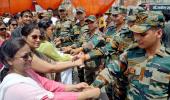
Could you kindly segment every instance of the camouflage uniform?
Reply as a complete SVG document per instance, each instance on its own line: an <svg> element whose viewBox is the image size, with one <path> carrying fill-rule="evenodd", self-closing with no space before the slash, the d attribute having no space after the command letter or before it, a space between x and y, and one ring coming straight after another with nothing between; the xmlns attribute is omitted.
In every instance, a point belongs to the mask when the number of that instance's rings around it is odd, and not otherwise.
<svg viewBox="0 0 170 100"><path fill-rule="evenodd" d="M86 39L85 41L86 37L86 36L88 33L89 32L88 27L86 23L84 25L80 26L80 23L75 23L77 24L73 27L74 31L75 40L74 41L74 45L77 47L81 47L84 41L85 43Z"/></svg>
<svg viewBox="0 0 170 100"><path fill-rule="evenodd" d="M86 36L88 35L89 31L88 26L86 22L82 25L81 26L79 21L78 23L77 23L73 26L74 36L75 36L74 45L77 47L81 47L84 41L85 43L87 38ZM82 8L77 8L76 11L78 13L83 13L81 14L85 13L84 9Z"/></svg>
<svg viewBox="0 0 170 100"><path fill-rule="evenodd" d="M91 50L96 49L105 45L105 41L103 37L102 38L102 34L97 28L94 33L90 36L90 34L87 34L86 37L86 42L83 43L82 48L83 46L83 51L86 53L90 52ZM85 62L85 67L86 65L84 72L85 73L84 76L85 81L90 84L93 82L97 74L97 72L99 68L99 67L101 64L101 59L95 58L91 60ZM87 20L96 21L96 17L92 15L88 17Z"/></svg>
<svg viewBox="0 0 170 100"><path fill-rule="evenodd" d="M101 59L97 58L93 58L95 59L91 59L90 61L86 61L85 64L86 67L85 68L84 74L85 73L84 77L86 82L90 84L93 82L97 74L97 72L99 68L99 67L101 64ZM94 49L96 49L104 45L105 43L104 38L101 38L103 37L99 34L101 34L99 30L96 30L94 34L92 34L94 35L90 37L89 35L89 38L87 40L88 42L83 44L86 44L84 45L83 46L84 52L87 53Z"/></svg>
<svg viewBox="0 0 170 100"><path fill-rule="evenodd" d="M78 22L73 26L74 38L75 36L74 43L71 47L73 48L77 48L81 47L83 43L87 41L86 39L88 38L86 36L88 35L89 31L87 23L85 21L85 15L82 14L85 14L85 10L81 7L77 7L79 8L76 8L76 14L79 14L84 17L84 22L80 23L82 22ZM73 73L73 82L77 83L82 82L84 82L84 68L74 68Z"/></svg>
<svg viewBox="0 0 170 100"><path fill-rule="evenodd" d="M60 46L63 47L68 46L73 44L74 39L74 35L73 30L74 22L68 19L61 19L57 21L56 24L56 34L55 32L54 37L60 37L61 38L61 42L62 42ZM60 5L59 10L66 10L66 8L62 6L61 7Z"/></svg>
<svg viewBox="0 0 170 100"><path fill-rule="evenodd" d="M118 61L113 61L112 63L108 64L106 68L101 72L93 84L94 86L98 86L102 87L106 84L111 83L113 84L113 99L119 99L121 98L115 98L117 94L118 95L120 96L122 94L121 87L114 86L117 80L115 80L119 77L120 81L125 80L127 81L126 86L122 87L127 91L124 91L126 95L123 95L121 99L136 100L138 99L141 100L166 100L168 99L170 76L170 63L166 61L170 61L170 55L169 57L170 52L168 48L167 50L163 45L159 51L153 56L146 56L146 51L143 49L136 47L132 48L121 54ZM160 14L156 12L148 12L150 13L141 14L142 18L138 17L140 19L136 20L136 21L135 25L130 28L133 32L141 33L141 34L145 32L149 29L154 26L159 27L163 26L163 15Z"/></svg>

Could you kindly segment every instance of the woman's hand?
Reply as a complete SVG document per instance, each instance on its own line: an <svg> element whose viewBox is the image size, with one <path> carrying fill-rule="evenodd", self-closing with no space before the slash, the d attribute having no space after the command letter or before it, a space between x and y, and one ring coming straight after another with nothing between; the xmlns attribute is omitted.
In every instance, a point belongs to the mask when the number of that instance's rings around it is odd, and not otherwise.
<svg viewBox="0 0 170 100"><path fill-rule="evenodd" d="M91 88L87 83L83 82L80 83L75 85L76 89L76 90L81 91L88 88Z"/></svg>

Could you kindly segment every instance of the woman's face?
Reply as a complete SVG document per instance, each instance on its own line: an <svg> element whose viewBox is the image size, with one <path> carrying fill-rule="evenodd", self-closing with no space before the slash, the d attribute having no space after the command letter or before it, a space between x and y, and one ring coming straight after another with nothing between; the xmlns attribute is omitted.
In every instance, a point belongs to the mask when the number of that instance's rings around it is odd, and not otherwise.
<svg viewBox="0 0 170 100"><path fill-rule="evenodd" d="M1 25L0 26L0 36L5 36L6 32L7 33L6 29L7 30L5 25L3 24Z"/></svg>
<svg viewBox="0 0 170 100"><path fill-rule="evenodd" d="M31 66L32 58L32 54L29 46L26 44L26 45L22 47L22 48L18 50L14 57L9 61L12 63L10 63L12 67L11 66L12 70L13 71L19 73L23 73L25 70L30 68Z"/></svg>
<svg viewBox="0 0 170 100"><path fill-rule="evenodd" d="M12 31L16 29L18 25L18 22L16 21L12 21L10 25L10 30Z"/></svg>
<svg viewBox="0 0 170 100"><path fill-rule="evenodd" d="M50 37L48 38L52 37L53 31L54 33L54 27L51 23L50 28L49 26L46 30L46 33L47 37Z"/></svg>
<svg viewBox="0 0 170 100"><path fill-rule="evenodd" d="M39 29L33 29L33 31L26 37L25 38L26 42L27 42L31 49L35 49L39 47L40 45L40 44L42 37Z"/></svg>

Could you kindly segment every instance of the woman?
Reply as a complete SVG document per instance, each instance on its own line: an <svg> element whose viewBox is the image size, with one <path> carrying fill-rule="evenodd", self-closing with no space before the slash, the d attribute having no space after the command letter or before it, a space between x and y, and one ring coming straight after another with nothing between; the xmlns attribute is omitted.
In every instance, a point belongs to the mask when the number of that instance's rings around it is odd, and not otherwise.
<svg viewBox="0 0 170 100"><path fill-rule="evenodd" d="M3 21L0 20L0 45L4 42L2 41L9 39L10 36L7 32L7 28Z"/></svg>
<svg viewBox="0 0 170 100"><path fill-rule="evenodd" d="M0 47L2 43L9 38L10 35L7 33L7 29L5 24L3 23L4 22L0 20ZM0 62L0 71L3 66Z"/></svg>
<svg viewBox="0 0 170 100"><path fill-rule="evenodd" d="M42 32L44 36L43 40L41 40L41 44L40 45L36 50L39 52L40 52L50 58L54 60L55 61L67 61L71 60L72 56L67 54L64 54L57 50L57 48L51 43L51 39L54 31L54 27L52 21L48 20L49 21L45 20L40 20L40 22L38 24L39 27L41 32ZM68 69L62 72L61 75L61 82L65 84L72 84L72 68ZM53 74L52 74L53 76L55 75Z"/></svg>
<svg viewBox="0 0 170 100"><path fill-rule="evenodd" d="M30 48L24 39L18 38L17 39L9 40L3 43L0 49L0 60L6 67L4 68L5 70L0 76L2 82L0 85L0 100L50 100L77 100L81 100L93 98L98 98L100 94L100 90L97 88L89 88L89 87L86 83L82 83L75 85L64 85L60 83L46 79L46 78L40 76L32 70L31 65L33 55ZM82 92L71 92L74 91L80 91L84 89L87 89Z"/></svg>
<svg viewBox="0 0 170 100"><path fill-rule="evenodd" d="M18 23L16 19L12 18L11 18L8 23L9 27L9 33L11 33L18 27Z"/></svg>
<svg viewBox="0 0 170 100"><path fill-rule="evenodd" d="M42 53L46 55L56 61L66 61L71 60L72 56L71 58L71 55L66 54L62 54L61 52L57 50L55 46L51 43L51 39L54 31L54 27L52 21L41 20L38 24L39 27L41 32L42 32L44 37L42 41L41 39L41 43L40 46L35 50L37 50Z"/></svg>
<svg viewBox="0 0 170 100"><path fill-rule="evenodd" d="M44 61L46 61L50 62L51 60L51 59L44 55L40 52L36 51L36 47L37 49L40 45L42 39L43 41L44 36L41 35L43 35L40 31L38 26L34 24L28 24L30 25L25 25L22 29L21 33L23 37L30 47L32 51L36 56L33 56L32 66L35 71L36 69L36 71L44 73L45 72L60 72L67 69L71 68L75 66L79 66L82 65L83 61L80 59L79 59L74 62L70 61L64 62L57 62L57 63L53 61L54 62L51 62L56 64L51 64ZM39 67L40 65L41 67L41 68Z"/></svg>

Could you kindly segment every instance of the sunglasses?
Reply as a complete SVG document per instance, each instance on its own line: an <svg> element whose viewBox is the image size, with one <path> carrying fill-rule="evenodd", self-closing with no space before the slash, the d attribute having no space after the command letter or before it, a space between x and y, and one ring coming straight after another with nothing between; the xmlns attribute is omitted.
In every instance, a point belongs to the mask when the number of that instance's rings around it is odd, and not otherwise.
<svg viewBox="0 0 170 100"><path fill-rule="evenodd" d="M17 58L21 58L26 61L29 59L30 56L32 59L33 55L32 52L29 52L24 55L20 57L14 57Z"/></svg>
<svg viewBox="0 0 170 100"><path fill-rule="evenodd" d="M10 24L13 26L18 26L18 24Z"/></svg>
<svg viewBox="0 0 170 100"><path fill-rule="evenodd" d="M1 32L6 31L6 28L0 28L0 30Z"/></svg>
<svg viewBox="0 0 170 100"><path fill-rule="evenodd" d="M77 16L78 15L84 14L81 12L76 12Z"/></svg>
<svg viewBox="0 0 170 100"><path fill-rule="evenodd" d="M32 39L37 40L38 39L43 40L44 37L41 35L32 35L32 37L31 35Z"/></svg>

